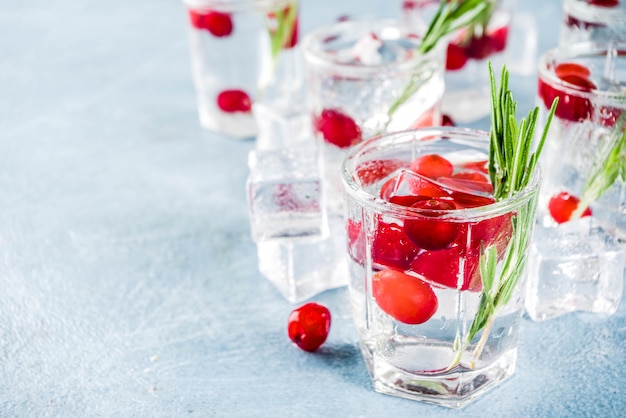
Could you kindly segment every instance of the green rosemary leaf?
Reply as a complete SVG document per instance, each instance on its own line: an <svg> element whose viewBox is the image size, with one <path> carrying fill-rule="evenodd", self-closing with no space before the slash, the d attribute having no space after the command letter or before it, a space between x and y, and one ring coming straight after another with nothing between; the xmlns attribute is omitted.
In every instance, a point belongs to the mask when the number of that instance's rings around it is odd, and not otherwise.
<svg viewBox="0 0 626 418"><path fill-rule="evenodd" d="M624 160L626 156L626 111L620 117L608 135L606 141L600 150L596 154L581 197L581 203L576 213L583 211L592 203L598 199L611 187L618 177L624 181L624 170L625 166Z"/></svg>
<svg viewBox="0 0 626 418"><path fill-rule="evenodd" d="M442 38L462 27L470 25L473 22L489 7L488 0L468 0L462 1L454 0L450 2L442 1L425 34L419 49L420 53L425 54L435 47Z"/></svg>
<svg viewBox="0 0 626 418"><path fill-rule="evenodd" d="M499 89L496 84L492 66L489 62L489 71L492 103L491 114L492 125L490 135L489 161L488 165L490 178L494 188L494 197L499 201L513 196L525 188L532 177L555 110L557 101L553 103L537 149L532 153L532 148L538 115L538 107L531 111L518 123L516 117L517 104L508 86L508 70L503 65ZM536 205L521 208L511 218L512 234L499 267L497 250L494 244L482 250L480 260L480 269L482 284L481 297L477 312L469 329L465 346L469 346L473 338L482 330L483 332L474 352L470 368L480 355L487 341L496 311L510 300L523 273L526 259L525 255L531 236Z"/></svg>
<svg viewBox="0 0 626 418"><path fill-rule="evenodd" d="M493 0L454 0L450 2L442 0L436 13L433 17L418 49L418 53L425 54L429 52L444 38L451 33L465 26L470 25L477 20L480 15L486 11ZM431 76L425 77L421 75L412 78L397 99L391 104L387 113L387 119L386 126L390 123L393 115L401 105L407 101Z"/></svg>
<svg viewBox="0 0 626 418"><path fill-rule="evenodd" d="M484 278L482 285L485 292L489 294L493 287L497 264L497 250L494 246L490 246L483 251L484 257L481 257L480 262L480 269L481 277Z"/></svg>
<svg viewBox="0 0 626 418"><path fill-rule="evenodd" d="M280 51L284 48L288 41L292 37L295 26L295 21L297 17L297 4L294 1L285 8L276 12L276 18L277 26L275 30L270 30L271 48L272 59L275 61Z"/></svg>
<svg viewBox="0 0 626 418"><path fill-rule="evenodd" d="M492 297L488 294L483 292L480 300L478 310L468 332L467 341L468 344L477 334L481 329L483 329L489 318L494 314L495 308L494 302Z"/></svg>

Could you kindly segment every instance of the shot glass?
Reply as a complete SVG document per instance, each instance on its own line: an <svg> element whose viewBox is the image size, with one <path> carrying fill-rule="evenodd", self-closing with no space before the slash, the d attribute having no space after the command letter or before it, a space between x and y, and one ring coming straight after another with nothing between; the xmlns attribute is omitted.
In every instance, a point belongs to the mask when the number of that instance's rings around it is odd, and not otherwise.
<svg viewBox="0 0 626 418"><path fill-rule="evenodd" d="M568 49L554 49L546 52L539 60L537 101L540 108L540 118L544 119L555 97L560 100L543 151L544 181L539 198L538 219L542 231L535 240L529 280L529 293L526 300L529 316L535 320L548 319L568 312L581 310L607 314L615 312L622 297L624 266L623 244L626 239L626 139L625 135L626 105L626 43L582 43L570 45Z"/></svg>
<svg viewBox="0 0 626 418"><path fill-rule="evenodd" d="M469 129L438 127L395 133L368 140L351 150L342 168L342 177L346 192L346 221L350 274L349 291L354 321L360 335L361 348L376 391L396 396L457 408L465 405L515 372L518 334L524 303L525 278L523 274L534 224L540 172L536 170L528 186L512 197L495 202L486 167L489 145L489 133Z"/></svg>
<svg viewBox="0 0 626 418"><path fill-rule="evenodd" d="M498 68L504 63L514 72L524 68L526 62L533 62L536 49L536 32L533 21L518 15L517 25L514 25L514 0L486 0L489 6L477 23L460 29L450 36L446 52L445 91L442 103L442 112L451 118L454 123L464 124L473 122L488 116L490 111L490 91L487 64L489 60ZM416 31L426 30L440 5L441 0L403 0L401 8L401 16L406 25ZM528 75L534 74L535 64L531 64ZM515 41L514 55L509 46Z"/></svg>
<svg viewBox="0 0 626 418"><path fill-rule="evenodd" d="M253 104L275 97L297 88L301 80L293 76L293 69L300 59L296 46L298 38L298 0L183 0L187 9L192 73L195 86L200 123L204 127L237 139L249 138L255 136L257 128L253 114Z"/></svg>
<svg viewBox="0 0 626 418"><path fill-rule="evenodd" d="M559 41L559 47L566 48L573 43L584 42L607 42L612 40L621 41L626 41L626 2L618 0L563 0L562 19Z"/></svg>
<svg viewBox="0 0 626 418"><path fill-rule="evenodd" d="M425 126L438 125L441 119L440 104L444 89L443 73L445 45L439 45L425 54L418 53L420 38L416 33L406 30L399 20L381 19L368 19L341 22L315 30L303 39L302 46L304 52L309 108L313 122L313 129L319 142L322 159L324 187L330 212L341 213L341 189L340 170L341 162L349 148L367 138L384 133Z"/></svg>

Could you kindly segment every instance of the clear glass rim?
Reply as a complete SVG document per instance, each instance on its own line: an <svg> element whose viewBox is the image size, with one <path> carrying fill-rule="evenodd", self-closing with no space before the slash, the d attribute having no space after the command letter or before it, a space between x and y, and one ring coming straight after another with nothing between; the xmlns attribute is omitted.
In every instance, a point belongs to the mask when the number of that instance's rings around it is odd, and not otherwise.
<svg viewBox="0 0 626 418"><path fill-rule="evenodd" d="M442 71L444 62L443 57L444 46L445 42L440 42L432 50L425 54L418 54L417 49L420 43L416 42L415 53L401 61L371 65L359 65L336 62L328 59L327 55L320 51L316 46L321 44L324 39L331 37L338 33L351 30L364 30L368 29L372 32L377 33L385 28L392 28L402 33L412 33L409 28L398 19L386 18L363 18L335 23L317 28L305 36L301 42L301 48L306 60L310 64L320 68L331 69L337 73L360 74L400 73L413 70L422 63L436 60L441 57ZM416 41L421 40L416 37Z"/></svg>
<svg viewBox="0 0 626 418"><path fill-rule="evenodd" d="M490 134L485 131L475 129L456 127L432 127L401 131L372 138L361 143L352 148L342 162L341 171L341 177L345 192L361 205L377 212L403 217L414 215L426 216L436 214L438 219L456 220L465 222L481 220L494 217L508 213L522 205L538 193L541 181L541 168L537 165L529 184L523 189L512 197L490 204L473 208L459 209L448 211L438 211L413 208L389 202L364 190L358 183L352 174L356 168L355 163L363 153L373 149L393 147L400 147L414 141L426 140L430 141L439 141L451 138L482 147L487 153L490 141Z"/></svg>
<svg viewBox="0 0 626 418"><path fill-rule="evenodd" d="M300 0L182 0L186 7L201 11L214 10L218 11L233 12L252 10L273 10L281 8L293 3L298 4Z"/></svg>
<svg viewBox="0 0 626 418"><path fill-rule="evenodd" d="M620 2L618 7L607 7L593 4L589 4L587 0L563 0L563 13L565 18L571 11L571 15L577 19L581 19L585 22L600 22L608 26L615 26L619 24L626 25L626 7L623 2Z"/></svg>
<svg viewBox="0 0 626 418"><path fill-rule="evenodd" d="M562 80L557 77L553 70L553 64L567 62L579 58L597 56L606 56L610 51L614 51L619 56L626 56L626 47L626 42L619 42L615 41L610 43L602 42L584 42L576 43L565 48L554 48L545 52L540 56L538 65L539 79L543 82L553 86L557 86L558 90L570 95L581 97L594 101L599 101L605 104L613 104L617 107L626 108L626 92L608 91L596 89L585 90L575 85ZM626 80L619 80L625 83Z"/></svg>

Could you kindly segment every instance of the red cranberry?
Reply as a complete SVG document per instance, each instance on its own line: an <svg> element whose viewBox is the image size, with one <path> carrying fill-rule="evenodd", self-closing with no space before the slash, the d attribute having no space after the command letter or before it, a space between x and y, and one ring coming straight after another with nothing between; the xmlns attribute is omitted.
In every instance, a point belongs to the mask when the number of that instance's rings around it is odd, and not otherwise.
<svg viewBox="0 0 626 418"><path fill-rule="evenodd" d="M386 223L379 219L378 226L373 239L371 251L373 260L377 265L394 269L405 270L409 267L411 262L419 250L406 235L403 228L394 223Z"/></svg>
<svg viewBox="0 0 626 418"><path fill-rule="evenodd" d="M231 16L229 14L215 11L210 11L202 12L191 10L189 10L191 25L197 29L203 30L202 29L206 30L216 37L225 37L230 35L233 30L233 24Z"/></svg>
<svg viewBox="0 0 626 418"><path fill-rule="evenodd" d="M460 69L464 67L468 61L468 57L466 53L464 48L454 43L450 43L447 48L446 61L446 70L451 71L455 71Z"/></svg>
<svg viewBox="0 0 626 418"><path fill-rule="evenodd" d="M413 204L411 208L416 208L425 210L424 214L418 218L414 217L405 220L404 225L405 234L414 244L421 248L428 250L438 250L448 248L453 242L458 234L459 228L457 223L452 221L438 219L439 213L435 212L431 213L427 210L440 211L445 211L454 210L455 206L452 202L434 198L425 198Z"/></svg>
<svg viewBox="0 0 626 418"><path fill-rule="evenodd" d="M314 129L321 133L325 141L340 148L346 148L361 141L361 130L353 119L336 109L325 109L314 119L313 123Z"/></svg>
<svg viewBox="0 0 626 418"><path fill-rule="evenodd" d="M219 93L217 97L217 105L219 109L226 113L243 112L250 112L252 107L252 101L245 91L237 89L233 89L231 90L225 90Z"/></svg>
<svg viewBox="0 0 626 418"><path fill-rule="evenodd" d="M331 322L331 316L330 312L325 306L312 302L310 302L292 311L288 318L288 333L290 340L303 350L311 352L316 351L326 340L330 330Z"/></svg>
<svg viewBox="0 0 626 418"><path fill-rule="evenodd" d="M571 219L572 215L578 208L580 201L578 197L572 195L567 192L561 192L551 198L548 205L549 212L553 219L559 224L567 222ZM580 217L592 216L591 208L586 208Z"/></svg>
<svg viewBox="0 0 626 418"><path fill-rule="evenodd" d="M414 325L423 323L429 320L435 313L438 307L438 300L430 285L419 279L397 271L391 270L383 270L374 274L372 278L372 292L378 306L386 313L398 321L404 323Z"/></svg>
<svg viewBox="0 0 626 418"><path fill-rule="evenodd" d="M410 170L420 175L434 179L444 176L444 177L451 176L454 169L452 163L445 158L437 154L426 154L415 159L410 165Z"/></svg>

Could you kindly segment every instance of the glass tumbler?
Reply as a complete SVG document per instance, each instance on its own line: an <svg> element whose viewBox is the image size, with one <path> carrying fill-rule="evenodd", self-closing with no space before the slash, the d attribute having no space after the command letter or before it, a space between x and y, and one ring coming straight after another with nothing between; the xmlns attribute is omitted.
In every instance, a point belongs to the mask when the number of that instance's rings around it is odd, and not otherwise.
<svg viewBox="0 0 626 418"><path fill-rule="evenodd" d="M341 213L341 189L340 170L341 162L349 148L367 138L383 133L425 126L439 125L441 119L440 104L444 89L443 73L445 45L440 44L426 54L419 53L420 37L415 32L407 31L400 21L388 19L367 19L341 22L315 30L302 41L304 56L309 109L313 123L313 129L319 142L322 160L324 187L329 208L332 213Z"/></svg>
<svg viewBox="0 0 626 418"><path fill-rule="evenodd" d="M562 19L559 41L559 46L565 48L574 43L588 41L595 42L626 41L626 2L622 0L563 0Z"/></svg>
<svg viewBox="0 0 626 418"><path fill-rule="evenodd" d="M460 29L449 36L446 54L445 91L442 104L442 112L451 118L454 123L462 124L474 122L488 116L490 111L490 92L487 62L491 61L494 67L500 67L504 62L513 71L521 67L523 62L534 60L536 38L533 24L519 20L517 28L513 25L515 17L520 18L524 16L514 16L514 0L487 0L488 7L474 24ZM417 31L426 30L441 4L441 0L403 0L401 14L405 24ZM516 35L514 40L524 39L511 48L512 35ZM529 71L535 72L534 64ZM518 26L524 22L523 28Z"/></svg>
<svg viewBox="0 0 626 418"><path fill-rule="evenodd" d="M254 137L257 131L253 110L255 103L272 100L297 90L302 82L297 76L298 54L296 46L298 38L298 10L299 4L297 0L183 0L187 9L192 73L195 86L200 123L204 127L232 138L240 139Z"/></svg>
<svg viewBox="0 0 626 418"><path fill-rule="evenodd" d="M399 132L368 140L350 151L341 170L346 193L346 221L350 274L349 291L354 322L359 333L362 352L376 391L396 396L457 408L465 405L512 374L516 365L518 333L524 304L525 275L523 275L535 219L536 200L541 176L537 169L528 186L512 197L495 201L486 168L489 145L489 133L470 129L437 127Z"/></svg>
<svg viewBox="0 0 626 418"><path fill-rule="evenodd" d="M539 78L537 99L540 110L540 118L544 119L554 99L558 97L559 103L549 131L542 157L544 180L539 198L538 215L541 231L534 243L533 257L527 301L529 315L536 320L548 319L568 312L582 310L608 314L615 312L621 299L623 286L624 254L618 243L626 241L626 142L625 126L626 114L626 43L612 42L608 43L587 42L570 45L568 49L552 49L540 57L538 73Z"/></svg>

